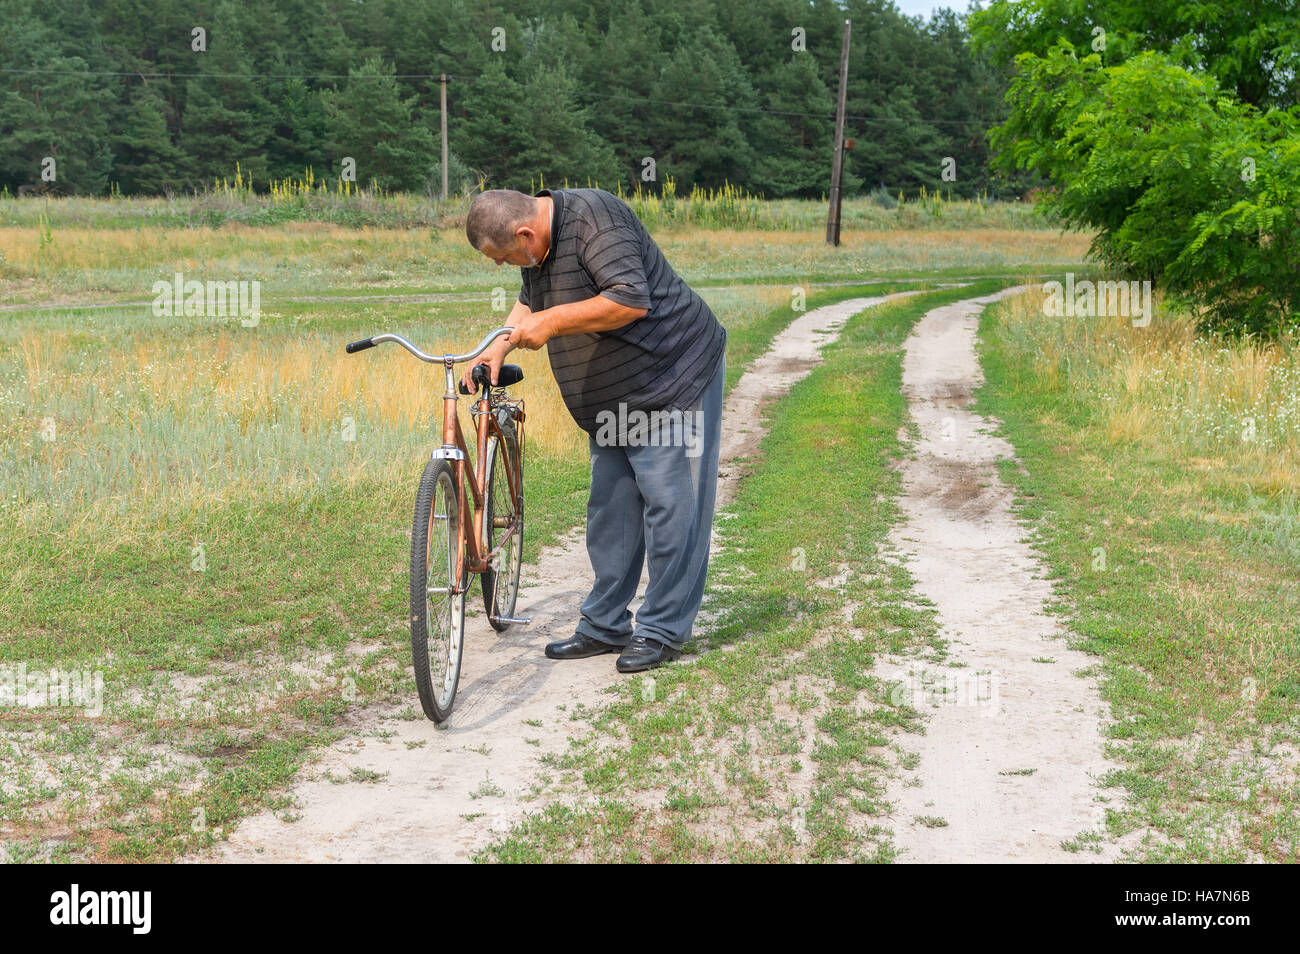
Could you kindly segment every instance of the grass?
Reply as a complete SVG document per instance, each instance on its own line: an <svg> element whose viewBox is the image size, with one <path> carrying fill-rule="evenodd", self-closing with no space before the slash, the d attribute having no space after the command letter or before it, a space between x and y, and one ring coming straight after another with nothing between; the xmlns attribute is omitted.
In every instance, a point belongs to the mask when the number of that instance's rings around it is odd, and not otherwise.
<svg viewBox="0 0 1300 954"><path fill-rule="evenodd" d="M152 303L155 282L171 282L178 271L188 280L259 281L264 310L283 312L311 297L453 294L468 297L486 307L495 287L513 296L519 278L513 268L500 269L468 246L460 227L401 228L357 227L297 221L269 227L234 224L222 226L113 228L98 224L5 225L0 213L0 292L6 302L24 304ZM674 267L692 284L774 283L789 286L818 281L860 281L864 275L884 278L961 276L1074 266L1085 256L1089 238L1048 227L1033 230L988 223L964 230L920 226L895 228L848 220L838 249L824 244L824 225L773 231L686 227L653 233Z"/></svg>
<svg viewBox="0 0 1300 954"><path fill-rule="evenodd" d="M160 228L174 230L236 225L277 227L298 223L397 229L463 228L470 197L457 193L444 201L427 195L386 191L305 176L249 188L247 179L219 182L195 195L164 197L47 197L19 200L0 192L0 226L106 227L114 229ZM671 176L658 191L643 190L639 181L631 193L614 184L609 189L623 196L651 231L681 228L788 230L825 230L826 200L764 200L730 184L715 190L694 189L690 195L678 196ZM888 202L865 197L846 197L842 205L842 226L855 229L939 228L965 231L974 228L1049 229L1060 225L1039 213L1031 203L953 198L923 191L915 196L891 195Z"/></svg>
<svg viewBox="0 0 1300 954"><path fill-rule="evenodd" d="M1109 812L1109 834L1136 860L1166 862L1294 861L1300 851L1300 586L1300 552L1295 497L1299 472L1295 342L1285 339L1269 344L1195 339L1190 316L1160 311L1147 329L1120 320L1046 318L1035 291L985 312L983 364L989 381L979 398L982 409L1000 418L1024 468L1007 463L1002 476L1018 491L1019 512L1032 528L1059 584L1059 612L1067 616L1079 647L1100 657L1103 697L1113 710L1107 751L1120 763L1111 780L1126 789L1127 805Z"/></svg>
<svg viewBox="0 0 1300 954"><path fill-rule="evenodd" d="M704 624L683 662L656 671L653 692L636 679L619 684L612 704L587 716L569 751L547 762L555 780L548 805L479 853L479 861L890 861L895 852L884 825L886 779L913 771L918 765L898 744L899 733L919 730L920 716L871 671L876 653L887 652L943 657L931 611L914 603L906 569L882 557L879 549L897 516L899 435L907 410L900 392L902 343L915 320L931 307L999 287L987 282L965 289L931 293L871 309L851 319L821 365L778 404L753 471L717 524L721 547L712 564ZM810 469L833 458L835 479L809 480Z"/></svg>

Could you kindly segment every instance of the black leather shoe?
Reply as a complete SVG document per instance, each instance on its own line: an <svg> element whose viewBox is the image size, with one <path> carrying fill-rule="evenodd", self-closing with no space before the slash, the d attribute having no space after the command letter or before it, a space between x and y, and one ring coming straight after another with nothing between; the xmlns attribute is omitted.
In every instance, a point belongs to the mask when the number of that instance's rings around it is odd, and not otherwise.
<svg viewBox="0 0 1300 954"><path fill-rule="evenodd" d="M565 640L553 642L546 645L544 652L547 657L553 659L579 659L606 653L619 652L622 647L599 641L579 633Z"/></svg>
<svg viewBox="0 0 1300 954"><path fill-rule="evenodd" d="M625 673L642 671L658 667L664 663L678 659L682 653L661 642L635 635L620 655L616 663L616 670Z"/></svg>

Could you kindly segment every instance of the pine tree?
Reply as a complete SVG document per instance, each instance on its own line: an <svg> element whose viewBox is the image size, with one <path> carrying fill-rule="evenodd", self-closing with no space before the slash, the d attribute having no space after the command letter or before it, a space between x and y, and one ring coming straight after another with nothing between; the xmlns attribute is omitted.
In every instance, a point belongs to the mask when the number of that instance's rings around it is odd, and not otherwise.
<svg viewBox="0 0 1300 954"><path fill-rule="evenodd" d="M115 160L114 176L123 194L160 194L172 189L187 177L188 157L171 141L165 116L166 105L159 91L148 85L141 85L132 93L120 130L112 137Z"/></svg>
<svg viewBox="0 0 1300 954"><path fill-rule="evenodd" d="M115 97L110 78L99 75L87 59L65 53L78 47L78 37L92 28L76 2L57 5L58 10L67 7L72 40L46 20L32 3L21 0L0 7L0 20L6 25L0 32L0 62L10 69L47 71L9 73L8 88L0 91L0 183L15 192L20 185L41 185L57 193L101 194L107 191L112 163L108 123ZM54 181L41 177L53 159Z"/></svg>
<svg viewBox="0 0 1300 954"><path fill-rule="evenodd" d="M670 173L683 191L697 185L719 188L725 182L746 183L755 157L747 135L759 119L757 97L731 43L706 26L690 33L685 43L677 47L660 75L658 99L687 104L655 106L650 125L650 139L661 179Z"/></svg>
<svg viewBox="0 0 1300 954"><path fill-rule="evenodd" d="M342 90L324 96L328 142L332 160L337 164L345 157L354 158L357 183L364 185L374 180L384 189L405 190L422 190L431 174L436 149L430 129L412 119L415 97L403 98L392 66L375 57L351 72Z"/></svg>
<svg viewBox="0 0 1300 954"><path fill-rule="evenodd" d="M231 176L237 166L263 184L269 176L266 150L272 122L272 107L260 90L242 37L251 31L234 5L224 0L216 8L212 28L207 35L207 52L193 52L197 71L203 75L188 81L186 102L183 115L181 144L193 161L196 185L210 185L214 180Z"/></svg>
<svg viewBox="0 0 1300 954"><path fill-rule="evenodd" d="M827 191L833 136L834 97L821 80L812 54L798 51L763 78L767 91L766 108L772 111L758 120L755 142L758 158L748 184L750 188L772 198L796 196L815 197Z"/></svg>

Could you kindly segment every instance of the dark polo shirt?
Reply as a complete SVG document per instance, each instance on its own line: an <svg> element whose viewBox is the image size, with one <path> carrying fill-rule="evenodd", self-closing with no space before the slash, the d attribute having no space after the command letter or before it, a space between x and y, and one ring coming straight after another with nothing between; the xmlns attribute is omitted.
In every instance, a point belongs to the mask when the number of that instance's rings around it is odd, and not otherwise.
<svg viewBox="0 0 1300 954"><path fill-rule="evenodd" d="M630 410L687 409L702 395L723 357L727 333L705 302L675 273L635 213L618 197L599 189L555 189L537 193L552 197L554 210L549 253L539 266L523 268L519 301L536 311L601 295L627 307L649 309L646 315L612 331L555 336L546 344L550 363L565 404L580 427L592 433L598 429L597 414L604 409L617 413L620 402Z"/></svg>

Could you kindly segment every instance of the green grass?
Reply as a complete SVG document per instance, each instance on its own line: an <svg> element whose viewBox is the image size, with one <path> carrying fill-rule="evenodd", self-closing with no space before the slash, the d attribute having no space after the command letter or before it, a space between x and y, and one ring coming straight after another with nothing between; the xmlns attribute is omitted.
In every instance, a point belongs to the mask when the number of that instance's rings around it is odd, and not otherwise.
<svg viewBox="0 0 1300 954"><path fill-rule="evenodd" d="M712 562L710 595L685 661L655 671L653 692L645 692L645 679L620 682L614 702L582 719L590 727L573 738L569 752L548 759L553 801L479 854L478 861L892 861L892 835L882 826L887 778L917 768L896 743L899 732L920 730L919 713L890 699L889 687L871 672L875 655L885 651L942 656L932 612L915 604L906 569L881 557L878 549L896 518L898 432L907 414L900 388L902 344L916 318L937 305L996 289L998 282L985 282L965 289L931 293L873 308L852 319L818 368L777 405L753 473L742 482L738 496L716 523L723 547ZM853 569L843 586L826 585L841 563Z"/></svg>
<svg viewBox="0 0 1300 954"><path fill-rule="evenodd" d="M290 223L319 223L358 228L462 228L469 201L464 195L451 196L445 202L421 195L361 192L275 196L233 189L175 198L117 197L109 199L82 197L16 199L0 193L0 227L84 227L126 229L153 228L181 229L232 225L275 227ZM869 198L845 198L841 211L843 229L945 228L1045 229L1058 225L1035 210L1031 203L952 199L933 194L907 197L894 208L886 208ZM651 229L690 227L739 228L777 230L826 228L826 200L766 200L732 194L701 200L678 196L673 202L650 196L623 195Z"/></svg>
<svg viewBox="0 0 1300 954"><path fill-rule="evenodd" d="M26 222L6 228L0 223L0 293L6 303L57 305L153 301L155 282L171 282L179 270L186 280L260 281L263 309L284 312L310 298L393 295L452 294L476 297L485 305L496 286L510 296L518 287L519 274L513 267L497 266L469 247L460 226L351 228L339 225L300 223L273 226L172 227L144 222L136 228L111 228L100 222L40 225ZM994 219L951 229L925 220L893 225L863 221L860 228L847 222L840 247L824 243L824 222L777 230L676 227L651 231L675 269L693 285L796 284L823 281L860 281L864 276L928 278L1012 273L1079 266L1085 255L1089 237L1027 222L1013 227Z"/></svg>
<svg viewBox="0 0 1300 954"><path fill-rule="evenodd" d="M1019 516L1031 527L1060 589L1057 611L1066 617L1078 647L1099 657L1103 697L1113 712L1106 749L1120 766L1108 781L1123 786L1128 804L1108 811L1108 836L1119 839L1129 858L1151 862L1295 861L1300 851L1300 603L1296 596L1300 554L1290 543L1297 524L1287 495L1258 496L1236 479L1231 452L1205 458L1204 437L1191 427L1179 431L1156 422L1135 434L1113 429L1112 394L1070 387L1067 376L1042 373L1039 350L1023 334L1004 332L1003 307L985 310L982 329L986 385L978 398L982 411L1004 420L1003 432L1016 448L1021 463L1005 462L1002 477L1017 491ZM1103 349L1131 347L1122 331L1072 353L1073 362L1083 365Z"/></svg>

